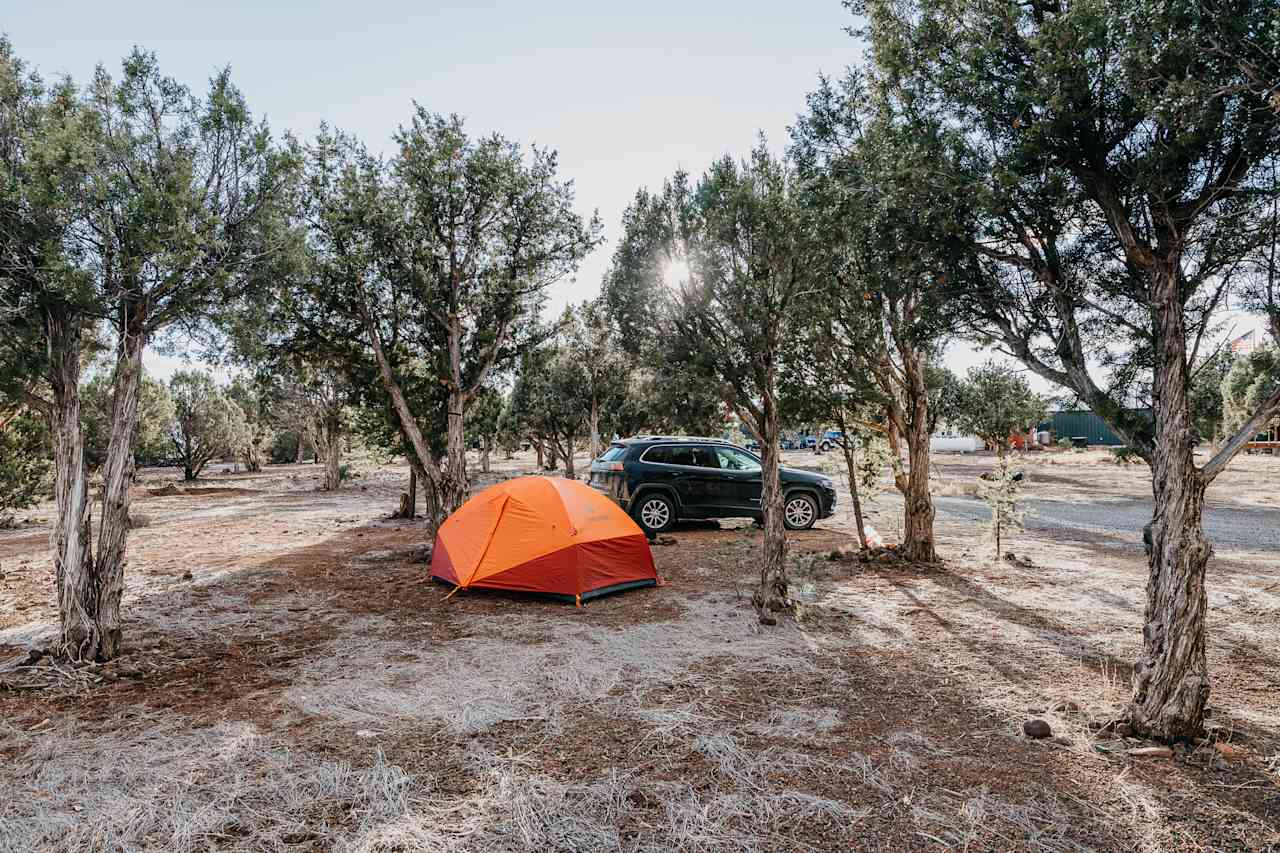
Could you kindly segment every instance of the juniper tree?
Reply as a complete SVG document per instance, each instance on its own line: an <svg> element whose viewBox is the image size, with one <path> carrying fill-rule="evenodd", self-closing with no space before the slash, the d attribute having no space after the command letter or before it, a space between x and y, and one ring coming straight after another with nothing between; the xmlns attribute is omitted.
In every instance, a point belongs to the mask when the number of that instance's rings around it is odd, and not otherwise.
<svg viewBox="0 0 1280 853"><path fill-rule="evenodd" d="M985 441L996 446L998 454L1002 457L1008 452L1011 435L1023 433L1036 426L1047 414L1047 401L1032 390L1028 381L1017 369L1006 363L990 360L970 369L963 384L955 424L961 431L975 434Z"/></svg>
<svg viewBox="0 0 1280 853"><path fill-rule="evenodd" d="M118 80L100 67L82 90L67 81L46 93L23 68L5 42L0 51L0 97L6 100L0 143L5 171L3 304L16 341L34 339L44 345L7 362L4 370L54 425L58 515L51 541L61 621L60 650L73 659L107 660L120 652L123 581L135 428L144 348L168 329L194 326L225 299L235 279L258 259L248 248L259 219L275 198L290 163L273 145L265 124L256 123L226 70L216 74L203 97L161 74L155 56L137 49L124 60ZM79 396L83 349L99 322L114 356L111 427L104 459L97 543L92 543Z"/></svg>
<svg viewBox="0 0 1280 853"><path fill-rule="evenodd" d="M373 158L351 139L325 131L308 150L308 174L299 196L299 213L311 259L305 273L290 283L288 297L310 339L327 350L341 353L344 368L375 376L427 491L429 525L434 528L467 497L465 410L494 375L545 335L536 320L547 287L571 274L598 239L598 219L585 220L573 210L573 185L558 178L556 154L536 147L528 150L498 135L475 138L466 132L461 118L437 116L419 107L395 137L398 152L389 164Z"/></svg>
<svg viewBox="0 0 1280 853"><path fill-rule="evenodd" d="M830 336L849 372L872 379L877 387L897 487L904 497L904 549L911 559L922 562L936 561L933 526L935 512L929 490L929 447L935 419L930 413L930 370L951 330L955 318L945 305L941 284L951 272L957 259L938 235L949 225L949 211L927 185L895 180L915 173L940 155L934 137L920 133L913 118L874 91L861 73L852 72L837 85L826 79L808 99L809 109L792 130L793 150L807 184L812 218L823 235L824 298L816 309L832 328Z"/></svg>
<svg viewBox="0 0 1280 853"><path fill-rule="evenodd" d="M613 278L631 278L637 286L624 288L611 281L610 294L626 338L629 330L656 336L665 359L680 366L680 383L710 388L762 442L762 511L764 531L760 584L753 598L762 623L773 624L775 612L788 605L788 589L782 491L779 478L779 386L785 366L786 345L805 320L804 303L814 288L816 247L802 208L799 185L791 162L770 155L763 138L742 163L728 157L715 162L693 186L682 172L668 181L660 197L642 193L624 221L629 230L615 256Z"/></svg>
<svg viewBox="0 0 1280 853"><path fill-rule="evenodd" d="M991 514L988 523L988 530L994 545L994 558L1000 560L1006 533L1022 529L1025 512L1019 508L1018 502L1022 478L1014 468L1011 457L1002 454L990 475L979 482L978 495L987 505Z"/></svg>
<svg viewBox="0 0 1280 853"><path fill-rule="evenodd" d="M185 481L196 481L209 461L234 453L247 436L248 428L243 411L230 399L209 373L196 370L174 372L169 382L169 392L174 412L168 433Z"/></svg>
<svg viewBox="0 0 1280 853"><path fill-rule="evenodd" d="M593 375L597 366L588 362L583 355L584 330L577 311L571 306L565 310L554 338L545 345L529 352L523 359L510 398L506 418L521 424L525 433L548 446L556 459L563 461L564 475L572 479L576 475L573 457L579 439L590 432L592 414L598 415L600 399L606 390L603 379Z"/></svg>
<svg viewBox="0 0 1280 853"><path fill-rule="evenodd" d="M173 402L166 384L151 377L144 370L139 387L137 412L131 451L137 466L164 464L174 457L168 431L174 414ZM104 463L109 442L114 411L113 398L114 378L109 370L96 373L81 387L81 417L86 463L91 470L97 470Z"/></svg>
<svg viewBox="0 0 1280 853"><path fill-rule="evenodd" d="M1212 329L1226 301L1267 313L1273 329L1280 323L1274 263L1280 113L1255 74L1279 56L1273 3L1095 2L1004 4L989 0L885 2L859 4L884 90L909 109L926 115L957 150L901 181L928 186L958 213L955 235L969 253L968 275L954 279L955 312L1042 378L1069 389L1113 427L1152 468L1154 507L1142 655L1136 666L1129 718L1137 731L1169 740L1200 735L1210 684L1205 648L1205 567L1213 551L1201 523L1205 491L1259 426L1280 412L1280 388L1263 398L1206 461L1197 464L1191 377L1212 349ZM1151 420L1133 411L1149 402Z"/></svg>

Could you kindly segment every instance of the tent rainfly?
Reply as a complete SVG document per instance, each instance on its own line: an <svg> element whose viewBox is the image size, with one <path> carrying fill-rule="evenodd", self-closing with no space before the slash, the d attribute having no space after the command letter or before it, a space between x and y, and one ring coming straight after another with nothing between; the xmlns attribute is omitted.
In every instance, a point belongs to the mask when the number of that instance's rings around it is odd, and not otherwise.
<svg viewBox="0 0 1280 853"><path fill-rule="evenodd" d="M610 499L579 481L529 475L500 483L474 495L440 526L432 554L431 576L463 589L474 587L538 593L579 602L624 589L656 585L658 578L647 538L634 521Z"/></svg>

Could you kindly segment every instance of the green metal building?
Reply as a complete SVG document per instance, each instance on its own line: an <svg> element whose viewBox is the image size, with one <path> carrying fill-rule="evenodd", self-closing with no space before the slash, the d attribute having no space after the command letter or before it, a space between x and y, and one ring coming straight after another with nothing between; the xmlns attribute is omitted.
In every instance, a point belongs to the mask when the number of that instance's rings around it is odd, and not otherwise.
<svg viewBox="0 0 1280 853"><path fill-rule="evenodd" d="M1082 437L1086 439L1088 445L1117 446L1127 444L1095 413L1088 410L1071 410L1051 413L1049 420L1038 425L1037 431L1052 431L1054 441L1065 438L1070 439Z"/></svg>

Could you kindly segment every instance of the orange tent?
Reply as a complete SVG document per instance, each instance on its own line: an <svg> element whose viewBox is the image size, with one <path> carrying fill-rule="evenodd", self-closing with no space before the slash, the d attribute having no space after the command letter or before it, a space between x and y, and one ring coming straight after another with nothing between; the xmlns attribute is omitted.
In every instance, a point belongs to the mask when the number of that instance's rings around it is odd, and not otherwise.
<svg viewBox="0 0 1280 853"><path fill-rule="evenodd" d="M440 526L432 554L431 575L461 588L477 587L542 593L579 601L620 590L657 584L656 569L646 536L632 519L610 499L579 481L528 475L500 483L472 497Z"/></svg>

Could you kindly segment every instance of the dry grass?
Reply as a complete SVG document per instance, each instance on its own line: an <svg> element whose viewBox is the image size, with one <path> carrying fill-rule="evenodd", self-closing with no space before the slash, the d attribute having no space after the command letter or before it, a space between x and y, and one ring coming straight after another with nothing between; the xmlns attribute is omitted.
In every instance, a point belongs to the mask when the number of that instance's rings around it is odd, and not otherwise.
<svg viewBox="0 0 1280 853"><path fill-rule="evenodd" d="M674 684L691 678L690 671L703 661L723 657L739 672L756 667L802 671L813 668L801 634L793 631L760 632L749 612L737 610L728 598L719 596L688 600L686 613L678 620L601 630L574 623L550 627L525 617L488 625L485 638L463 638L432 648L410 652L402 642L375 638L363 625L348 625L332 644L332 655L306 668L286 695L299 709L375 729L411 721L439 723L452 732L466 734L487 730L504 721L539 721L558 729L565 707L589 702L602 712L624 714L643 706L640 700L655 683ZM547 643L527 642L540 629L554 633ZM514 642L503 635L509 633L523 639Z"/></svg>
<svg viewBox="0 0 1280 853"><path fill-rule="evenodd" d="M0 797L7 805L0 817L0 849L85 851L222 849L229 850L285 850L306 842L339 849L363 849L385 823L405 816L411 803L428 793L429 781L410 776L378 755L364 770L290 751L257 734L248 724L229 724L187 732L178 720L158 718L131 734L80 736L64 731L33 735L6 731L5 745L18 741L24 749L0 779Z"/></svg>
<svg viewBox="0 0 1280 853"><path fill-rule="evenodd" d="M402 488L403 471L385 477L377 493L314 494L304 469L292 502L233 494L208 507L182 497L149 502L152 524L136 532L126 603L129 641L146 654L165 652L165 644L233 645L243 667L276 667L265 651L305 626L321 638L243 695L231 666L200 672L235 707L204 709L194 689L176 703L152 677L111 686L127 698L117 719L74 715L98 693L62 697L76 706L30 699L21 729L0 717L0 850L600 851L910 849L1069 851L1221 849L1237 837L1248 850L1269 839L1262 807L1234 799L1234 785L1280 784L1271 685L1280 589L1239 569L1212 582L1214 709L1249 731L1245 747L1257 775L1228 777L1219 788L1181 762L1133 764L1098 753L1085 721L1123 704L1139 632L1143 574L1122 556L1026 536L1033 562L978 564L971 529L938 525L948 567L925 574L805 556L806 540L828 551L839 534L796 538L793 584L802 620L762 631L736 589L752 571L750 544L735 531L688 531L676 547L654 550L673 586L655 592L677 619L633 622L628 608L459 608L422 611L420 632L410 615L346 607L328 573L392 582L425 557L417 532L355 540L400 524L381 520ZM51 629L47 611L33 609L0 614L0 642L30 646ZM1068 745L1026 743L1018 728L1034 706ZM1047 460L1043 488L1057 488L1080 464ZM315 555L327 562L305 585L287 573ZM1087 479L1131 477L1130 469L1090 464ZM6 562L11 580L36 578L47 567ZM983 461L960 460L949 480L966 484ZM1067 697L1083 706L1079 713L1050 710ZM896 518L872 522L892 541ZM171 543L204 537L175 558ZM193 728L234 713L246 719Z"/></svg>

